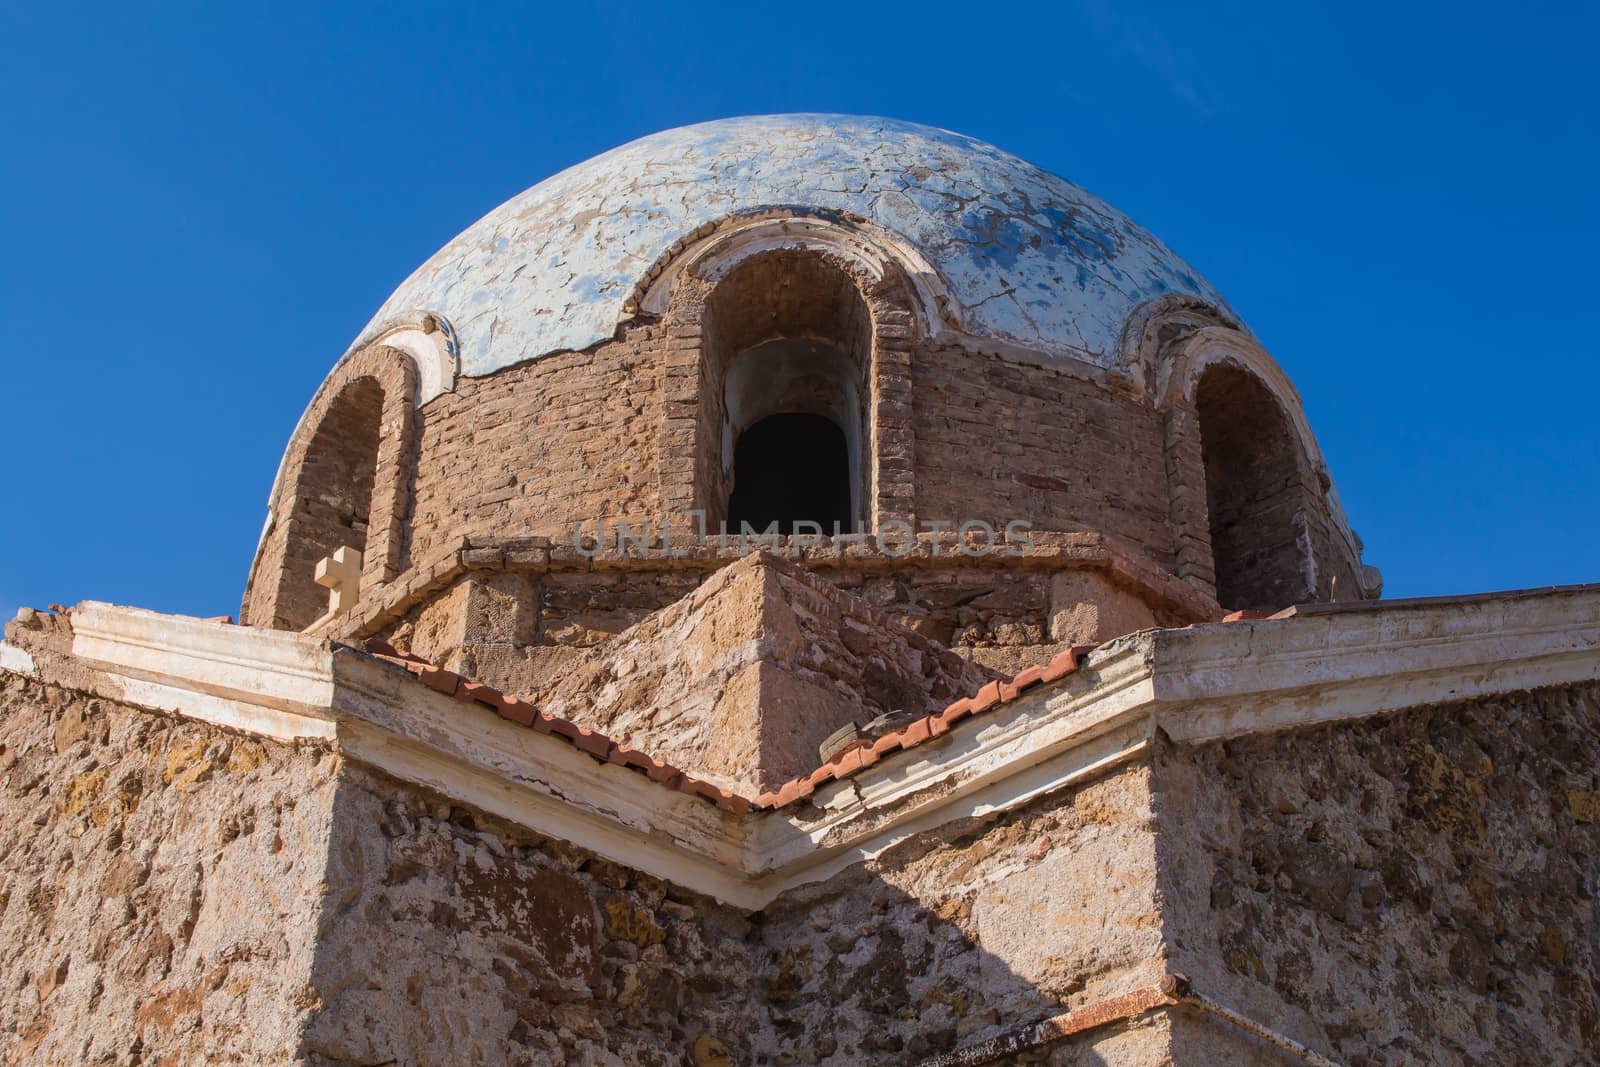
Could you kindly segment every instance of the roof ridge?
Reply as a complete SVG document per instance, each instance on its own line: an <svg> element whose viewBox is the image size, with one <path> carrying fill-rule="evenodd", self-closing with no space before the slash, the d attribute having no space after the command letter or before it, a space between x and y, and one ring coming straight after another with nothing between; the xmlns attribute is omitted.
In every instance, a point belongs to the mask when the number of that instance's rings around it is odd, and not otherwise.
<svg viewBox="0 0 1600 1067"><path fill-rule="evenodd" d="M437 666L415 654L403 652L379 638L366 639L363 650L377 659L399 666L435 691L490 709L505 720L566 741L600 763L610 763L645 774L651 780L687 795L704 798L722 809L741 815L752 808L750 799L693 776L646 753L622 745L606 735L584 727L569 720L545 714L534 705L498 689Z"/></svg>
<svg viewBox="0 0 1600 1067"><path fill-rule="evenodd" d="M484 706L508 721L567 741L599 762L616 764L645 774L652 780L687 795L704 798L724 810L739 814L754 810L777 810L812 795L825 782L848 778L895 751L908 749L950 732L955 723L1013 701L1031 689L1056 682L1077 670L1082 660L1099 645L1078 645L1059 652L1046 663L1027 668L1010 678L991 680L972 696L959 699L942 710L918 718L899 729L849 747L808 774L793 778L776 789L751 799L719 787L638 750L622 745L608 736L538 710L533 704L435 665L413 653L403 652L379 638L366 639L363 650L377 659L399 666L434 690L466 702Z"/></svg>
<svg viewBox="0 0 1600 1067"><path fill-rule="evenodd" d="M894 751L908 749L949 732L955 723L1017 699L1022 693L1038 686L1056 682L1075 671L1084 658L1099 645L1081 645L1069 648L1055 655L1046 663L1027 668L1008 679L996 679L985 684L972 696L957 700L941 711L922 716L901 728L845 749L807 775L797 777L755 799L754 806L761 809L777 809L807 797L828 781L848 778Z"/></svg>

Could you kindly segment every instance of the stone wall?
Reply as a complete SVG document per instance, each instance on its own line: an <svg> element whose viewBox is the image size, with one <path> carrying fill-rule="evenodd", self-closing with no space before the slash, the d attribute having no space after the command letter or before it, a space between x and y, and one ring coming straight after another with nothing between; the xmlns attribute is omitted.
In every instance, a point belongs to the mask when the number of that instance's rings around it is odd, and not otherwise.
<svg viewBox="0 0 1600 1067"><path fill-rule="evenodd" d="M1063 1010L1061 1005L1091 1002L1158 981L1163 972L1153 857L1155 848L1145 768L1133 767L989 822L958 822L918 837L821 885L794 890L766 910L762 936L768 968L764 991L776 1033L739 1063L910 1063ZM1107 1063L1146 1062L1133 1057Z"/></svg>
<svg viewBox="0 0 1600 1067"><path fill-rule="evenodd" d="M990 676L952 652L892 622L866 602L780 558L756 553L713 574L692 594L643 620L564 669L547 688L532 694L543 712L576 722L726 788L754 797L821 765L820 746L830 734L852 722L861 727L880 715L902 711L920 718L978 690Z"/></svg>
<svg viewBox="0 0 1600 1067"><path fill-rule="evenodd" d="M1162 887L1171 909L1174 964L1213 997L1354 1067L1387 1063L1472 1064L1591 1063L1600 1038L1600 963L1596 903L1600 887L1600 686L1592 685L1407 711L1369 720L1164 752L1156 779L1156 809L1162 824Z"/></svg>
<svg viewBox="0 0 1600 1067"><path fill-rule="evenodd" d="M893 1064L936 1053L1053 1011L1062 999L1097 998L1147 983L1160 972L1147 772L1136 767L1003 817L950 824L753 914L730 908L391 779L318 745L265 742L1 673L0 842L6 853L0 896L0 1062L11 1064L147 1063L376 1064L681 1065L701 1038L727 1049L733 1064ZM1136 1047L1114 1064L1153 1063L1151 1030L1085 1038L1095 1048Z"/></svg>
<svg viewBox="0 0 1600 1067"><path fill-rule="evenodd" d="M1585 1063L1599 1040L1600 949L1594 936L1600 843L1600 683L1441 706L1188 748L1155 739L1154 754L1000 816L951 822L746 914L384 776L319 745L264 742L0 672L0 1063L127 1063L680 1064L703 1038L727 1050L731 1064L903 1064L1184 973L1212 1000L1346 1063ZM1008 1063L1283 1063L1282 1055L1216 1019L1183 1007L1088 1033Z"/></svg>
<svg viewBox="0 0 1600 1067"><path fill-rule="evenodd" d="M309 985L337 762L328 749L263 742L0 672L0 989L0 1061L10 1065L295 1063L301 1028L317 1001Z"/></svg>
<svg viewBox="0 0 1600 1067"><path fill-rule="evenodd" d="M1181 626L1211 618L1215 608L1150 564L1128 568L1135 555L1086 534L1036 537L1034 561L962 556L948 537L936 557L926 549L911 558L893 559L882 552L810 555L803 563L812 574L867 602L885 617L989 670L1008 675L1045 661L1066 647L1097 643L1154 626ZM561 550L544 546L536 564L512 564L508 557L528 558L525 550L465 549L465 554L495 557L437 582L410 607L351 626L348 638L378 637L436 664L509 692L531 697L566 675L586 652L687 595L739 555L668 560L658 547L649 560L583 559L570 552L559 563L551 558ZM802 554L787 542L778 552L784 560Z"/></svg>
<svg viewBox="0 0 1600 1067"><path fill-rule="evenodd" d="M351 765L342 779L329 884L312 984L322 1005L307 1031L308 1064L387 1063L569 1064L652 1067L692 1063L695 1040L706 1036L726 1049L732 1064L858 1065L909 1063L1058 1009L1059 1000L1113 995L1160 977L1146 772L1134 769L993 822L959 824L917 838L825 883L797 890L757 915L743 913L443 801L434 795ZM1158 1063L1164 1029L1086 1036L1081 1046L1124 1050L1106 1063Z"/></svg>
<svg viewBox="0 0 1600 1067"><path fill-rule="evenodd" d="M321 1007L307 1034L307 1064L317 1067L352 1064L680 1065L693 1038L702 1032L735 1035L748 1032L749 977L756 969L747 915L458 806L432 794L351 764L342 782L337 807L338 833L327 872L330 903L324 914L312 979Z"/></svg>

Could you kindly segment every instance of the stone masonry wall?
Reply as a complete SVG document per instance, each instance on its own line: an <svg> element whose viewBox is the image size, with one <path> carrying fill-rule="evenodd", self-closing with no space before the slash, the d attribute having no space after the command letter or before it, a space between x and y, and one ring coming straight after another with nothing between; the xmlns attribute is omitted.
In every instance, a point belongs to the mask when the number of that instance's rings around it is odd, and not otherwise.
<svg viewBox="0 0 1600 1067"><path fill-rule="evenodd" d="M889 621L866 602L773 555L753 554L713 574L690 596L647 618L567 667L550 687L533 695L544 713L565 717L727 788L755 796L820 765L819 745L836 729L892 712L931 713L977 691L990 676L955 654Z"/></svg>
<svg viewBox="0 0 1600 1067"><path fill-rule="evenodd" d="M1209 995L1352 1066L1395 1064L1592 1064L1600 1035L1600 685L1592 684L1412 710L1363 721L1165 752L1156 774L1156 809L1162 824L1162 892L1170 902L1175 965Z"/></svg>
<svg viewBox="0 0 1600 1067"><path fill-rule="evenodd" d="M449 1063L669 1067L691 1062L694 1042L706 1036L727 1049L732 1064L859 1065L907 1063L1058 1010L1060 1001L1114 995L1157 979L1160 971L1146 772L1135 768L993 822L959 824L920 837L824 883L794 891L760 914L743 913L443 801L433 794L350 765L338 795L338 826L312 984L322 1005L307 1033L308 1065ZM1101 1049L1106 1065L1159 1064L1165 1029L1091 1035L1076 1047Z"/></svg>
<svg viewBox="0 0 1600 1067"><path fill-rule="evenodd" d="M968 1044L1076 1005L1117 995L1158 981L1164 971L1153 866L1154 842L1146 768L1134 766L990 822L953 823L819 885L794 890L767 909L761 932L766 971L761 989L770 1008L773 1033L754 1045L741 1063L901 1064ZM1105 1064L1156 1063L1148 1048L1126 1048ZM1101 1033L1080 1044L1079 1051L1109 1036Z"/></svg>
<svg viewBox="0 0 1600 1067"><path fill-rule="evenodd" d="M497 560L437 582L427 596L405 610L346 631L352 639L376 636L439 665L512 693L532 697L568 676L588 651L684 597L741 557L731 553L719 560L668 560L658 552L653 561L597 561L591 569L570 558L556 569L547 546L538 566L516 566ZM968 559L947 543L939 556L894 560L882 555L863 564L837 558L808 559L798 566L871 605L886 618L990 671L1010 675L1051 658L1064 648L1096 643L1152 626L1182 626L1211 616L1203 602L1163 599L1177 583L1153 590L1119 573L1088 564L1044 566L1002 557ZM799 553L789 545L777 553L786 560Z"/></svg>
<svg viewBox="0 0 1600 1067"><path fill-rule="evenodd" d="M9 1065L295 1063L301 1027L316 1001L308 986L337 759L327 749L259 741L0 672L0 1062Z"/></svg>

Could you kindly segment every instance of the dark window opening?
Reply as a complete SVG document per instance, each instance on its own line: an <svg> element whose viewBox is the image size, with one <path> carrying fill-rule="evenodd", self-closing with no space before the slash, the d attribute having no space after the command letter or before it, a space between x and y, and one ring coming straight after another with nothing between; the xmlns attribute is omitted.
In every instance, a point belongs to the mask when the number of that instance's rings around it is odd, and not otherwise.
<svg viewBox="0 0 1600 1067"><path fill-rule="evenodd" d="M742 522L759 531L776 522L781 533L792 534L796 522L814 522L830 535L836 529L853 532L848 450L844 433L831 419L813 414L786 413L767 416L748 428L739 438L734 448L734 488L729 500L728 530L738 532Z"/></svg>

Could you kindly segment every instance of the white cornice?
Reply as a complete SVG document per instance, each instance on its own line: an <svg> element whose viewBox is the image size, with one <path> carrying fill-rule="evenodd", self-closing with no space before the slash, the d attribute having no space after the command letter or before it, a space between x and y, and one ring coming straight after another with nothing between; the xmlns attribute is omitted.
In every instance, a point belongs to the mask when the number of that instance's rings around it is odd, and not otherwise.
<svg viewBox="0 0 1600 1067"><path fill-rule="evenodd" d="M1172 740L1195 743L1246 733L1258 733L1533 688L1600 679L1600 586L1576 586L1540 591L1303 609L1286 618L1195 627L1156 633L1153 713Z"/></svg>
<svg viewBox="0 0 1600 1067"><path fill-rule="evenodd" d="M598 763L565 741L507 722L488 709L439 694L401 671L329 641L88 602L72 611L74 657L94 672L107 696L279 739L320 738L336 744L346 757L657 877L745 908L759 908L793 886L821 879L952 820L1004 811L1097 775L1142 753L1156 728L1180 744L1309 725L1415 706L1600 678L1600 586L1570 589L1330 610L1287 619L1201 626L1132 635L1102 648L1074 675L958 724L949 734L892 756L783 810L736 816L617 765Z"/></svg>

